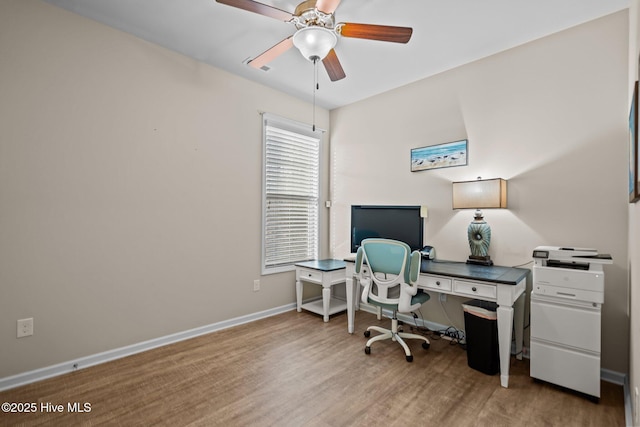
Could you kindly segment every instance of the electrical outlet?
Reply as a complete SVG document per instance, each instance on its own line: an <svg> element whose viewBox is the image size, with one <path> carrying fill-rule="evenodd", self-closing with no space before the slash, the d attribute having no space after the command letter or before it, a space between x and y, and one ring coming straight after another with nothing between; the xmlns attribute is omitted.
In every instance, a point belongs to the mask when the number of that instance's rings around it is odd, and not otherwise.
<svg viewBox="0 0 640 427"><path fill-rule="evenodd" d="M17 338L27 337L28 336L32 336L34 332L34 325L33 318L29 318L25 319L21 319L17 320Z"/></svg>
<svg viewBox="0 0 640 427"><path fill-rule="evenodd" d="M260 281L259 279L255 279L253 283L253 291L256 292L260 291Z"/></svg>
<svg viewBox="0 0 640 427"><path fill-rule="evenodd" d="M447 294L441 293L439 295L439 301L442 302L446 302L447 300Z"/></svg>

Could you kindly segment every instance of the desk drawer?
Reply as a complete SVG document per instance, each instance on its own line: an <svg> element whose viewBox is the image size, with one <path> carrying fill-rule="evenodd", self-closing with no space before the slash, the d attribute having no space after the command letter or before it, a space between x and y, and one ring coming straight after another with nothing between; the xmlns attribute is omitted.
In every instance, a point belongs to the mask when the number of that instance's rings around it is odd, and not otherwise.
<svg viewBox="0 0 640 427"><path fill-rule="evenodd" d="M463 295L467 295L472 297L487 298L496 299L496 286L490 285L480 284L475 282L471 282L460 280L455 280L453 285L455 293Z"/></svg>
<svg viewBox="0 0 640 427"><path fill-rule="evenodd" d="M445 291L450 292L452 289L452 281L450 278L446 278L437 276L424 275L420 277L421 286L428 289L432 289L436 291Z"/></svg>
<svg viewBox="0 0 640 427"><path fill-rule="evenodd" d="M310 269L302 268L298 268L297 271L299 279L315 283L322 284L323 274L321 271Z"/></svg>

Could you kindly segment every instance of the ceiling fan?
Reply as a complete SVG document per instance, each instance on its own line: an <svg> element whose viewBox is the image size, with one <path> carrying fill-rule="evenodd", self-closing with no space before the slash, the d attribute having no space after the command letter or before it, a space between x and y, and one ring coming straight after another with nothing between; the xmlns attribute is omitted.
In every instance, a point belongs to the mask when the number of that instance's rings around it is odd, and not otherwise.
<svg viewBox="0 0 640 427"><path fill-rule="evenodd" d="M288 12L253 0L216 0L217 2L294 24L297 29L295 33L275 45L251 60L248 64L255 68L260 68L294 46L299 49L303 56L314 63L321 59L332 82L345 78L346 76L334 49L339 36L402 43L406 43L410 40L413 30L409 27L402 27L353 23L335 23L334 12L342 0L306 0L299 4L293 13Z"/></svg>

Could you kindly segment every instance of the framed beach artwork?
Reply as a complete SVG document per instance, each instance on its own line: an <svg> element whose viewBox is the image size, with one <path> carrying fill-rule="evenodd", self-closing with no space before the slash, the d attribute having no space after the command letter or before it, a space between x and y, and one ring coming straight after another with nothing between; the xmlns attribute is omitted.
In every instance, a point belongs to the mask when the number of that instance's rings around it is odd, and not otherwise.
<svg viewBox="0 0 640 427"><path fill-rule="evenodd" d="M629 120L629 202L634 203L640 200L640 187L638 166L638 81L636 81L630 109Z"/></svg>
<svg viewBox="0 0 640 427"><path fill-rule="evenodd" d="M468 153L468 142L466 139L457 141L435 145L412 149L411 152L411 171L414 172L418 171L449 167L462 166L467 165Z"/></svg>

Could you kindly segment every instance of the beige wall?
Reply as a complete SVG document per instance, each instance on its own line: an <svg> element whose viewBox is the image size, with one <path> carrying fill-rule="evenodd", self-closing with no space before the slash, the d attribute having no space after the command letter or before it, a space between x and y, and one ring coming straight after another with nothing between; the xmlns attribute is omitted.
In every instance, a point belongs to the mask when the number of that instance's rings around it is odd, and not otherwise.
<svg viewBox="0 0 640 427"><path fill-rule="evenodd" d="M262 138L259 110L306 122L311 120L313 106L36 0L2 0L0 10L0 378L251 313L295 302L293 273L260 277ZM16 320L29 317L35 320L35 336L16 340ZM319 108L316 116L319 127L329 128L329 112ZM262 291L253 293L253 279L262 279Z"/></svg>
<svg viewBox="0 0 640 427"><path fill-rule="evenodd" d="M349 253L349 207L353 204L412 204L429 206L429 216L426 222L425 241L435 247L438 258L463 261L469 254L465 228L473 216L471 211L453 211L451 207L451 181L501 177L509 180L509 210L485 210L485 218L492 227L493 239L490 254L498 265L517 265L530 262L533 249L539 245L565 245L594 247L613 256L614 264L606 267L606 288L603 315L602 367L624 373L628 372L628 340L629 336L627 242L627 79L628 13L624 11L530 43L331 112L332 174L331 250L335 257ZM409 149L469 138L469 166L410 173ZM426 319L448 325L447 314L456 326L463 327L460 300L449 298L445 313L434 297L422 311Z"/></svg>
<svg viewBox="0 0 640 427"><path fill-rule="evenodd" d="M640 318L638 314L640 307L640 202L629 204L629 235L628 242L629 246L630 306L630 371L630 389L633 405L634 425L640 425L640 402L637 395L637 391L640 387ZM631 0L629 14L629 58L628 107L631 103L634 82L638 80L638 69L640 49L640 0Z"/></svg>

